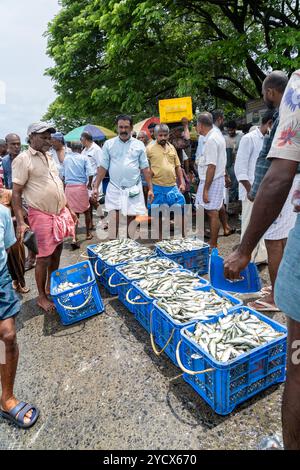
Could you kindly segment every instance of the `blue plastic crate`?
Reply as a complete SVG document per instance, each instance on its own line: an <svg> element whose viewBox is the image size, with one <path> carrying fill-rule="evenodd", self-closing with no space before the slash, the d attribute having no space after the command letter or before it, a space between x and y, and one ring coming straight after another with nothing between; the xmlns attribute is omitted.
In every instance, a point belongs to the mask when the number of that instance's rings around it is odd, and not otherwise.
<svg viewBox="0 0 300 470"><path fill-rule="evenodd" d="M138 281L133 281L131 287L128 291L126 295L126 300L133 306L132 313L134 313L136 319L150 334L150 315L153 308L153 303L155 299L147 296L143 290L138 286ZM199 276L199 283L204 287L208 286L208 281L207 281ZM140 296L140 300L133 301L132 299Z"/></svg>
<svg viewBox="0 0 300 470"><path fill-rule="evenodd" d="M54 271L51 276L50 292L57 310L64 325L68 325L82 320L96 314L104 312L104 307L97 285L90 261L83 262ZM60 293L56 293L56 287L63 282L79 283L81 285Z"/></svg>
<svg viewBox="0 0 300 470"><path fill-rule="evenodd" d="M102 260L100 255L93 250L98 245L94 244L87 247L87 252L92 265L95 276L99 283L103 285L107 289L111 295L117 295L117 290L110 287L108 281L111 276L115 271L116 266L126 263L120 263L116 265L112 265Z"/></svg>
<svg viewBox="0 0 300 470"><path fill-rule="evenodd" d="M93 269L96 261L98 259L98 255L94 250L97 245L95 244L94 244L87 246L87 248L86 249L88 257ZM83 257L85 257L84 255Z"/></svg>
<svg viewBox="0 0 300 470"><path fill-rule="evenodd" d="M195 390L212 408L217 414L226 415L231 413L233 409L253 396L272 385L285 381L286 371L287 332L285 327L265 316L247 307L240 307L229 314L233 315L242 310L247 311L256 316L266 323L270 325L277 331L282 332L283 336L238 357L226 363L216 361L193 340L187 336L186 331L194 332L196 323L181 330L181 342L178 343L177 349L181 364L186 369L192 372L192 374L185 372L183 376L185 381L191 385ZM218 320L215 318L205 323L213 323Z"/></svg>
<svg viewBox="0 0 300 470"><path fill-rule="evenodd" d="M188 251L172 253L167 253L157 246L156 247L156 251L158 256L162 256L166 257L175 261L179 264L185 269L187 269L196 273L199 275L204 275L208 273L209 269L209 245L205 243L203 247L198 249Z"/></svg>
<svg viewBox="0 0 300 470"><path fill-rule="evenodd" d="M213 249L210 257L209 270L210 281L211 285L215 287L229 292L240 293L244 294L257 292L261 290L261 282L258 271L257 266L253 263L249 263L247 267L241 272L241 280L236 281L232 281L225 279L224 274L224 261L222 257L218 255L218 249Z"/></svg>
<svg viewBox="0 0 300 470"><path fill-rule="evenodd" d="M116 268L120 266L124 265L128 263L128 261L124 261L120 263L112 264L102 259L100 255L94 252L94 247L97 245L91 245L87 247L87 251L89 255L93 261L93 267L95 274L96 278L106 289L111 295L118 295L118 287L114 286L115 282L112 278L116 273ZM135 261L141 260L147 258L147 256L137 256L132 261L137 260ZM136 244L137 248L140 246L137 242ZM155 252L150 256L155 256Z"/></svg>
<svg viewBox="0 0 300 470"><path fill-rule="evenodd" d="M190 325L195 323L196 320L185 323L181 323L173 319L167 312L157 305L156 299L153 303L153 308L151 314L152 323L151 330L151 341L153 349L157 352L155 345L155 343L165 352L176 366L178 366L176 355L176 351L177 345L181 338L180 334L182 329ZM224 297L232 301L233 305L228 311L229 313L242 305L242 301L221 290L213 289L220 297ZM212 289L211 286L206 286L198 289L202 291L208 291ZM221 311L215 315L219 318L222 314Z"/></svg>
<svg viewBox="0 0 300 470"><path fill-rule="evenodd" d="M130 312L134 314L134 306L126 300L126 296L128 291L132 286L132 282L141 279L138 277L134 278L130 278L125 275L122 271L123 266L117 267L115 272L110 279L111 283L113 281L116 288L117 286L119 299ZM174 267L182 268L174 262ZM155 255L150 258L160 258ZM129 264L134 262L132 260Z"/></svg>

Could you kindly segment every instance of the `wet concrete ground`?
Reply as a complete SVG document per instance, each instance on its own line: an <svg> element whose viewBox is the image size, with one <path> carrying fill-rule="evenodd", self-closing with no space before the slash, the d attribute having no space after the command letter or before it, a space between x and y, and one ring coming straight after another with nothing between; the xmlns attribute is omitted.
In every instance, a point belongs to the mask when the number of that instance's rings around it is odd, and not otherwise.
<svg viewBox="0 0 300 470"><path fill-rule="evenodd" d="M141 449L256 449L259 441L268 434L281 433L280 413L282 386L274 386L238 407L233 413L225 417L215 414L211 409L182 378L176 378L180 372L166 356L156 357L152 350L148 334L116 298L108 295L104 289L100 289L107 310L102 314L68 327L62 326L57 314L45 314L35 305L36 291L33 272L26 273L31 292L22 298L22 311L17 320L18 340L20 351L20 359L15 390L17 398L35 403L41 411L40 419L34 427L27 431L18 429L0 418L0 449L126 449L130 450ZM225 255L239 242L239 235L235 234L227 238L220 237L220 252ZM66 243L61 265L69 265L82 260L78 251L72 252ZM269 315L276 320L284 322L283 314L279 313ZM262 273L263 279L267 279L265 268ZM84 242L82 249L89 243Z"/></svg>

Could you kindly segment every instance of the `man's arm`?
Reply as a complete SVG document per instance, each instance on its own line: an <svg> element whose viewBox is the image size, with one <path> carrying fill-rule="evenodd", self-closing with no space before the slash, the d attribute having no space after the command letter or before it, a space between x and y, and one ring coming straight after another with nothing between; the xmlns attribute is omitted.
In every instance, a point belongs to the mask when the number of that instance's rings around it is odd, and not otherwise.
<svg viewBox="0 0 300 470"><path fill-rule="evenodd" d="M250 221L240 245L237 250L230 255L225 261L224 266L225 277L232 280L239 278L239 274L247 265L251 258L251 253L263 235L269 227L279 215L290 191L297 170L298 162L290 160L276 158L271 161L271 166L262 183L255 199Z"/></svg>
<svg viewBox="0 0 300 470"><path fill-rule="evenodd" d="M203 192L203 199L204 203L209 203L208 194L208 192L213 181L215 173L216 167L216 165L212 164L210 164L207 166L206 177Z"/></svg>
<svg viewBox="0 0 300 470"><path fill-rule="evenodd" d="M151 173L152 173L149 167L142 169L143 174L145 178L148 188L148 199L150 203L152 203L154 199L154 197L152 181Z"/></svg>
<svg viewBox="0 0 300 470"><path fill-rule="evenodd" d="M179 189L182 193L185 192L185 184L183 176L183 173L181 168L180 165L178 166L176 166L175 171L176 171L176 175L179 181Z"/></svg>
<svg viewBox="0 0 300 470"><path fill-rule="evenodd" d="M181 121L183 125L184 129L183 133L184 137L186 140L190 140L190 139L189 122L187 118L182 118L182 121Z"/></svg>
<svg viewBox="0 0 300 470"><path fill-rule="evenodd" d="M24 221L23 211L22 206L22 195L24 187L24 186L14 183L13 184L12 201L12 205L14 213L16 218L17 224L17 228L16 232L18 241L21 242L23 241L24 234L29 228L29 227Z"/></svg>
<svg viewBox="0 0 300 470"><path fill-rule="evenodd" d="M108 170L101 166L97 168L97 175L93 186L93 190L94 196L98 196L98 189L100 184L104 178L106 174L107 171Z"/></svg>

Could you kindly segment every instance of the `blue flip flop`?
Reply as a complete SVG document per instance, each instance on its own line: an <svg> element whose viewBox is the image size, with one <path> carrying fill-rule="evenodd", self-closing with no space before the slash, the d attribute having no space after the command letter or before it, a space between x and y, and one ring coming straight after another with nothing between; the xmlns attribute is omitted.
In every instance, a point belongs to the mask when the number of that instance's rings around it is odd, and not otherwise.
<svg viewBox="0 0 300 470"><path fill-rule="evenodd" d="M0 409L0 416L10 421L19 427L25 429L32 427L36 422L39 416L39 410L34 406L25 402L21 402L8 412L6 412ZM33 412L29 423L24 423L25 416L31 409Z"/></svg>

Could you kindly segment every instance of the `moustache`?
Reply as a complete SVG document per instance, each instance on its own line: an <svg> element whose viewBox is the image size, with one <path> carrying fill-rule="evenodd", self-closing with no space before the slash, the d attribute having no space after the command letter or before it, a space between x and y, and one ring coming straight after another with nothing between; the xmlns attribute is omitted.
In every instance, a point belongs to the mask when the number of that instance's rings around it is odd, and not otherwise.
<svg viewBox="0 0 300 470"><path fill-rule="evenodd" d="M130 133L126 132L121 132L120 135L128 135Z"/></svg>

